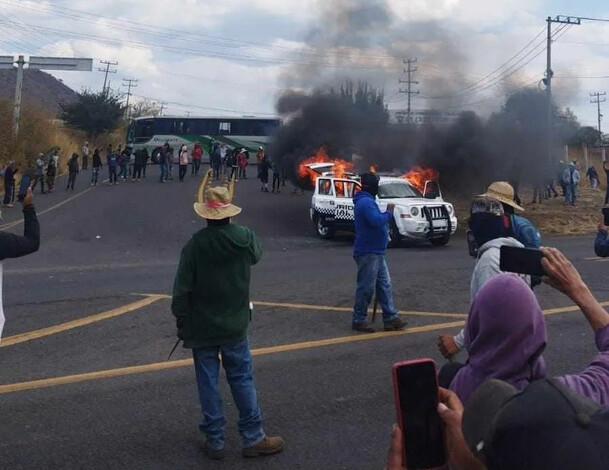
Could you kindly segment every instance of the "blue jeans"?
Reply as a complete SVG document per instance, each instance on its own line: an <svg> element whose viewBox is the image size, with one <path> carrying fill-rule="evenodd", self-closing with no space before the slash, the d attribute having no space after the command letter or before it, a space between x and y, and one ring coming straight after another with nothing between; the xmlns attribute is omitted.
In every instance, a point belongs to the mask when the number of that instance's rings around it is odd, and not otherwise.
<svg viewBox="0 0 609 470"><path fill-rule="evenodd" d="M118 176L120 178L122 177L124 180L127 176L127 164L125 163L126 164L121 164L120 168L120 172Z"/></svg>
<svg viewBox="0 0 609 470"><path fill-rule="evenodd" d="M572 184L566 184L565 189L565 202L568 204L572 204L573 206L576 202L577 198L576 189L576 185Z"/></svg>
<svg viewBox="0 0 609 470"><path fill-rule="evenodd" d="M167 164L160 163L160 173L159 182L163 182L163 181L167 180L168 176L167 169Z"/></svg>
<svg viewBox="0 0 609 470"><path fill-rule="evenodd" d="M224 429L226 424L219 387L219 370L220 362L219 353L222 357L222 362L235 404L239 412L239 432L242 438L244 447L251 447L262 441L265 435L262 426L262 421L253 376L252 358L247 337L237 343L193 349L193 355L203 419L200 429L206 436L207 444L211 449L219 450L224 448Z"/></svg>
<svg viewBox="0 0 609 470"><path fill-rule="evenodd" d="M92 170L92 175L91 182L95 184L99 183L98 182L98 178L100 170L100 168L98 167L93 167Z"/></svg>
<svg viewBox="0 0 609 470"><path fill-rule="evenodd" d="M360 324L366 322L367 311L376 288L378 302L382 309L384 324L398 317L398 313L394 305L393 296L388 268L384 255L372 254L364 254L362 255L355 255L354 258L358 266L357 285L352 322Z"/></svg>

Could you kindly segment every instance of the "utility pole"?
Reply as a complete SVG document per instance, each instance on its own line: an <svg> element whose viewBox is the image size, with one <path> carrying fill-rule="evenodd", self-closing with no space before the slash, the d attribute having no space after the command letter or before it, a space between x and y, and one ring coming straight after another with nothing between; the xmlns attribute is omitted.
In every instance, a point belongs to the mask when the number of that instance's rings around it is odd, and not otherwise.
<svg viewBox="0 0 609 470"><path fill-rule="evenodd" d="M128 87L127 96L126 106L127 110L127 119L129 119L130 115L129 103L131 94L131 90L132 88L136 88L138 85L138 81L140 80L130 78L128 79L123 78L123 82L122 85Z"/></svg>
<svg viewBox="0 0 609 470"><path fill-rule="evenodd" d="M168 103L164 101L159 101L159 103L158 103L160 106L159 116L161 116L163 115L163 111Z"/></svg>
<svg viewBox="0 0 609 470"><path fill-rule="evenodd" d="M28 65L29 69L51 70L74 71L92 71L92 59L52 57L46 57L30 56L28 61L25 60L24 55L19 55L16 62L13 56L0 56L0 69L12 69L17 66L16 86L15 91L13 118L13 131L16 138L18 135L23 82L24 72L24 66Z"/></svg>
<svg viewBox="0 0 609 470"><path fill-rule="evenodd" d="M604 146L604 141L601 128L601 123L603 115L602 116L600 104L606 101L605 94L606 96L606 92L596 92L594 93L590 93L591 98L590 103L597 104L597 110L598 126L599 138L601 146Z"/></svg>
<svg viewBox="0 0 609 470"><path fill-rule="evenodd" d="M553 73L551 63L552 31L552 24L555 23L570 25L581 25L581 19L579 18L560 16L553 17L547 17L547 64L544 82L546 86L547 104L547 119L548 123L547 134L547 159L548 167L547 171L549 176L553 175L554 171L553 167L555 162L552 153L553 102L552 101L552 83Z"/></svg>
<svg viewBox="0 0 609 470"><path fill-rule="evenodd" d="M111 66L117 66L119 62L113 62L104 60L100 60L100 63L106 66L105 68L101 67L97 70L105 73L104 83L102 92L105 94L107 93L106 85L107 85L108 74L111 73L117 73L117 69L110 69ZM109 91L109 86L108 89Z"/></svg>
<svg viewBox="0 0 609 470"><path fill-rule="evenodd" d="M414 73L418 70L415 66L413 69L412 64L417 63L417 58L412 59L404 59L403 61L406 66L403 73L408 75L406 80L399 79L399 83L403 83L407 84L407 90L399 89L399 93L403 93L407 94L407 122L410 126L411 122L411 96L416 95L420 93L419 89L416 92L412 91L412 85L420 84L418 81L414 81L412 77Z"/></svg>

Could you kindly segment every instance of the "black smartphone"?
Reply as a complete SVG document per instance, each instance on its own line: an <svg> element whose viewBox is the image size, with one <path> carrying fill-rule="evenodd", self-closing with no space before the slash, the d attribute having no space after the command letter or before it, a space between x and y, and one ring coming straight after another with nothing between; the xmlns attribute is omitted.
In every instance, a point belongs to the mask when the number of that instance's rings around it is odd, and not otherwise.
<svg viewBox="0 0 609 470"><path fill-rule="evenodd" d="M437 409L439 401L436 369L434 360L429 359L400 362L393 365L392 371L394 388L394 393L398 422L403 434L406 467L410 469L431 469L441 467L446 464L446 457L444 445L442 422Z"/></svg>
<svg viewBox="0 0 609 470"><path fill-rule="evenodd" d="M605 226L609 226L609 207L607 207L602 209L602 213L604 217L604 224Z"/></svg>
<svg viewBox="0 0 609 470"><path fill-rule="evenodd" d="M544 276L545 272L542 266L541 262L543 255L541 251L537 249L513 247L511 246L500 246L500 271L537 276Z"/></svg>
<svg viewBox="0 0 609 470"><path fill-rule="evenodd" d="M31 182L31 179L29 175L24 175L21 179L20 186L18 194L18 199L19 201L23 201L26 195L27 191L27 190L30 186Z"/></svg>

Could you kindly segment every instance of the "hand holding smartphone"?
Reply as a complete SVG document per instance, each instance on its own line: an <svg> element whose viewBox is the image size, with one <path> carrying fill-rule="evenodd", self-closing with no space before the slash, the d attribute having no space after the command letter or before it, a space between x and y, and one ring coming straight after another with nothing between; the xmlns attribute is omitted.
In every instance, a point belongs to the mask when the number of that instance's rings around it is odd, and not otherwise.
<svg viewBox="0 0 609 470"><path fill-rule="evenodd" d="M31 179L29 175L24 175L21 179L19 192L18 195L18 201L22 202L24 199L27 193L27 191L30 187L31 181Z"/></svg>
<svg viewBox="0 0 609 470"><path fill-rule="evenodd" d="M393 365L392 371L398 423L402 431L404 452L404 461L408 469L431 469L441 467L446 464L442 422L438 412L439 397L435 362L429 358L420 360L400 362Z"/></svg>
<svg viewBox="0 0 609 470"><path fill-rule="evenodd" d="M539 249L523 248L508 246L500 246L500 271L536 276L545 276L546 274L542 266L541 261L543 257L543 253Z"/></svg>

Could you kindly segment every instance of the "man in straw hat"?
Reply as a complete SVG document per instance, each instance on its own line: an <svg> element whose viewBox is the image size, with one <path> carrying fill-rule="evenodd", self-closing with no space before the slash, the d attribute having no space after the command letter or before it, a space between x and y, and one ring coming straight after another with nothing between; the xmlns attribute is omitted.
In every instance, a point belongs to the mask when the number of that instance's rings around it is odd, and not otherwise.
<svg viewBox="0 0 609 470"><path fill-rule="evenodd" d="M203 417L200 429L206 437L203 447L208 458L219 460L224 457L224 429L226 424L219 387L220 354L235 404L239 412L239 429L243 442L243 457L255 457L276 454L284 448L282 437L268 437L263 430L261 417L253 375L252 359L246 331L250 320L249 295L251 266L257 263L261 256L261 248L255 234L248 228L231 223L231 218L239 214L242 209L231 203L234 186L205 189L212 171L208 171L199 190L198 200L194 205L195 212L207 222L207 227L196 233L183 249L173 289L172 312L176 318L179 339L184 340L184 347L192 350Z"/></svg>
<svg viewBox="0 0 609 470"><path fill-rule="evenodd" d="M479 248L478 256L470 284L470 303L474 298L476 293L490 278L501 273L499 261L500 246L505 245L517 247L539 248L541 244L541 237L538 230L528 219L515 214L515 210L525 211L522 207L515 202L515 193L513 188L509 183L500 181L492 183L485 193L475 198L471 205L469 225ZM441 334L438 338L438 345L440 352L449 359L459 353L464 347L464 330L455 336L448 334ZM525 277L525 281L532 285L537 285L541 279Z"/></svg>

